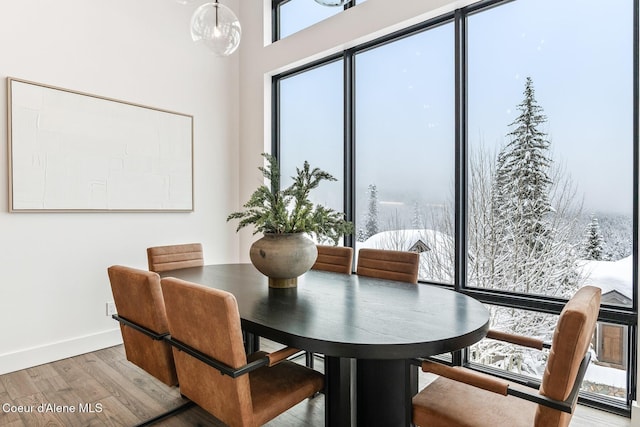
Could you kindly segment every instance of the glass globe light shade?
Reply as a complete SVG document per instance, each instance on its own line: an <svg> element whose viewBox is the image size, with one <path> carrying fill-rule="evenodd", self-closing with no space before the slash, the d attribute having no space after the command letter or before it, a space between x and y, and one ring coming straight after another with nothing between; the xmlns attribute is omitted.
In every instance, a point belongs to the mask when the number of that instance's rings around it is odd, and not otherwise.
<svg viewBox="0 0 640 427"><path fill-rule="evenodd" d="M319 4L320 4L324 6L342 6L348 2L350 0L314 0Z"/></svg>
<svg viewBox="0 0 640 427"><path fill-rule="evenodd" d="M216 2L214 3L206 3L197 8L191 19L191 35L193 40L203 44L217 56L227 56L233 53L239 47L241 36L241 28L239 20L233 12L227 7Z"/></svg>
<svg viewBox="0 0 640 427"><path fill-rule="evenodd" d="M177 3L184 5L192 3L195 0L176 0Z"/></svg>

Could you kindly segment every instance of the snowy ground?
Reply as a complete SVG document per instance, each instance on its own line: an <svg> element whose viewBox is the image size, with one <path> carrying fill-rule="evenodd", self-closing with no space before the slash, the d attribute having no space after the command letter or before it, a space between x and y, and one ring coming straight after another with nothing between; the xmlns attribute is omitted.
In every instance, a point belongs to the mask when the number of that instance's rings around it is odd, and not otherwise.
<svg viewBox="0 0 640 427"><path fill-rule="evenodd" d="M602 366L591 363L585 375L585 380L594 383L607 385L623 389L626 389L626 371Z"/></svg>

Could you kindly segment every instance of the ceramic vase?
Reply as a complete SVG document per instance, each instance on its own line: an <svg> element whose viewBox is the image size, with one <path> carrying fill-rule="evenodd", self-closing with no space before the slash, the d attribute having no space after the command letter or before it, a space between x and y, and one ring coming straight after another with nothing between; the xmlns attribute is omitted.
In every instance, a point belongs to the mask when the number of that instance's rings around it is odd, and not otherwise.
<svg viewBox="0 0 640 427"><path fill-rule="evenodd" d="M315 243L303 233L265 233L263 237L252 244L250 251L250 259L254 266L263 274L269 278L269 286L273 288L289 288L297 286L297 278L309 270L315 262L317 257L317 249Z"/></svg>

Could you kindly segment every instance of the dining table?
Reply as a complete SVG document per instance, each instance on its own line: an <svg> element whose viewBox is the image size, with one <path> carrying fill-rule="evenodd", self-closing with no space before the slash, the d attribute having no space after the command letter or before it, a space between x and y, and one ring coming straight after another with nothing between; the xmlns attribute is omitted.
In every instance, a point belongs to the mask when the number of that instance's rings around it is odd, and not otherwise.
<svg viewBox="0 0 640 427"><path fill-rule="evenodd" d="M247 333L323 356L325 380L325 426L332 427L364 426L371 427L411 426L412 398L418 390L418 370L414 359L444 354L470 346L484 337L489 329L489 312L482 303L464 294L435 285L416 284L322 271L312 269L298 278L296 287L283 289L269 288L267 278L248 263L208 265L162 272L161 277L173 277L232 293L237 301L242 327Z"/></svg>

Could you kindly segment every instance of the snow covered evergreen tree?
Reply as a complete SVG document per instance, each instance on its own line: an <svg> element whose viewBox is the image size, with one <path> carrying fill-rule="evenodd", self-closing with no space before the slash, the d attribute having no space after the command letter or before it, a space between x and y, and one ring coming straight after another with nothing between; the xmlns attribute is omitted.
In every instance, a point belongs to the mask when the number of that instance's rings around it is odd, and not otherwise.
<svg viewBox="0 0 640 427"><path fill-rule="evenodd" d="M379 232L378 217L378 203L377 188L375 184L369 184L368 189L369 197L368 210L365 222L365 229L364 233L365 240Z"/></svg>
<svg viewBox="0 0 640 427"><path fill-rule="evenodd" d="M411 224L414 229L418 229L422 227L421 209L419 204L418 201L414 200L412 206L412 217Z"/></svg>
<svg viewBox="0 0 640 427"><path fill-rule="evenodd" d="M550 155L550 144L546 134L539 128L546 122L546 118L536 100L531 78L527 78L525 84L524 99L517 107L520 113L510 125L514 129L506 135L512 139L498 154L492 197L492 210L494 215L497 244L496 256L501 260L494 274L506 289L518 292L547 294L546 290L539 287L545 282L540 280L540 276L544 271L538 271L541 267L545 269L556 263L540 262L554 254L548 252L553 249L554 236L548 216L552 211L549 195L551 185L550 170L552 162Z"/></svg>
<svg viewBox="0 0 640 427"><path fill-rule="evenodd" d="M576 267L579 254L577 237L581 234L581 203L575 192L576 188L562 168L553 163L550 152L550 142L541 128L547 120L536 100L532 81L529 77L525 82L524 99L518 106L519 114L512 124L513 130L506 135L511 139L497 155L488 153L480 147L470 159L469 169L468 230L468 285L514 292L569 298L577 289L581 280ZM544 365L541 354L508 344L484 340L472 349L474 360L500 367L508 370L540 376L539 368ZM549 339L555 325L556 317L538 312L491 306L491 327L513 333Z"/></svg>
<svg viewBox="0 0 640 427"><path fill-rule="evenodd" d="M511 140L498 155L497 164L495 194L497 198L494 203L498 218L504 220L512 232L524 238L528 248L535 251L540 250L545 241L539 241L539 237L548 235L546 215L551 209L548 194L551 183L549 169L552 162L549 156L550 143L539 127L547 121L542 109L537 103L531 78L526 79L524 94L524 99L517 107L521 114L509 125L516 128L507 135Z"/></svg>
<svg viewBox="0 0 640 427"><path fill-rule="evenodd" d="M603 241L598 220L593 214L591 220L587 227L585 234L584 259L589 260L603 260Z"/></svg>

